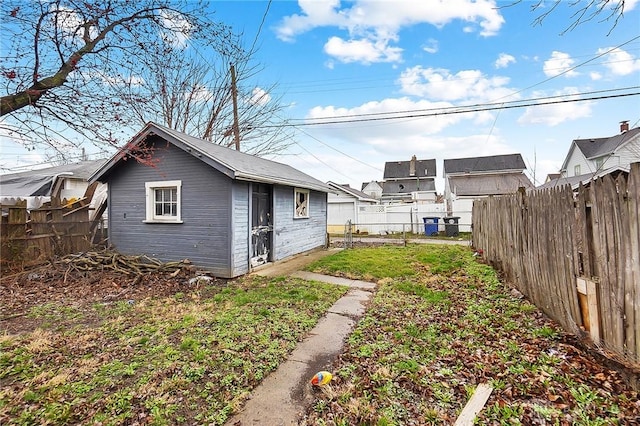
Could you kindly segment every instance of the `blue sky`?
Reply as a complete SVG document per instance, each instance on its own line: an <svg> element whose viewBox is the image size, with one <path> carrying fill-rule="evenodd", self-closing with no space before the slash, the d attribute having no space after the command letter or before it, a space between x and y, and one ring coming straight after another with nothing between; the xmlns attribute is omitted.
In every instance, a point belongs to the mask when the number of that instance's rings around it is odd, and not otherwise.
<svg viewBox="0 0 640 426"><path fill-rule="evenodd" d="M514 102L562 95L566 99L640 92L640 2L627 0L625 16L617 24L597 18L563 34L572 21L569 2L564 2L538 26L533 22L544 9L532 13L529 0L507 8L511 3L482 0L412 1L367 1L345 2L336 1L214 1L217 17L243 33L248 45L257 37L256 60L265 67L252 84L259 88L277 83L276 93L287 106L286 115L297 123L316 122L321 118L417 111L436 113L470 105L510 106ZM381 180L385 161L409 160L413 154L420 159L436 158L440 178L443 159L514 153L521 153L538 183L543 183L547 173L558 171L573 139L616 135L621 120L628 120L633 128L640 124L640 96L629 97L433 116L297 127L294 144L286 154L271 158L291 165L323 181L330 180L359 188L363 181ZM11 162L39 162L39 152L24 154L3 146L3 152L11 152ZM436 188L442 193L444 184L439 178ZM3 158L3 168L10 164Z"/></svg>

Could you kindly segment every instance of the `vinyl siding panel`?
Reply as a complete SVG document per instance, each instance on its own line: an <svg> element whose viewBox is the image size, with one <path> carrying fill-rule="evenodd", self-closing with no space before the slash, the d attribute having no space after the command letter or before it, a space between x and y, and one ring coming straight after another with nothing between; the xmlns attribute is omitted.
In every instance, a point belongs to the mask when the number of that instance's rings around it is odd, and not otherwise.
<svg viewBox="0 0 640 426"><path fill-rule="evenodd" d="M635 138L622 146L615 154L618 158L615 164L611 165L607 162L607 167L611 167L619 164L624 166L629 167L631 163L640 162L640 137L636 136Z"/></svg>
<svg viewBox="0 0 640 426"><path fill-rule="evenodd" d="M274 256L273 260L280 260L324 245L326 237L327 215L327 194L322 192L310 191L309 202L309 218L294 219L294 188L286 186L274 186Z"/></svg>
<svg viewBox="0 0 640 426"><path fill-rule="evenodd" d="M132 160L122 162L109 174L109 230L110 242L123 254L144 254L155 257L163 261L178 261L187 258L197 266L221 277L231 276L230 251L232 180L213 169L200 160L172 145L158 142L154 157L159 163L154 167L140 164ZM182 224L144 223L146 206L145 193L145 181L182 180L182 201L181 206Z"/></svg>

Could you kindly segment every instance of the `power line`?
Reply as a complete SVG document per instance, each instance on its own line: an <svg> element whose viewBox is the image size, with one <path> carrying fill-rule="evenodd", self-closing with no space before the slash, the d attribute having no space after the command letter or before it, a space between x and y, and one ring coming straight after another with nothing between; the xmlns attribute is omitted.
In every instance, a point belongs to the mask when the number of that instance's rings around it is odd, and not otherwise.
<svg viewBox="0 0 640 426"><path fill-rule="evenodd" d="M591 97L579 99L568 99L544 102L531 102L533 100L517 101L520 102L530 102L517 105L490 104L480 107L469 108L464 106L456 107L450 107L438 110L434 112L417 114L411 113L389 117L356 118L344 120L336 119L341 117L331 117L326 119L332 121L311 122L292 124L283 124L270 126L268 125L263 127L283 127L312 126L332 124L343 124L361 122L383 121L440 116L461 114L499 110L513 109L518 108L568 103L617 98L640 95L640 92ZM580 94L569 94L561 96L575 96ZM453 108L459 108L458 110L448 110Z"/></svg>
<svg viewBox="0 0 640 426"><path fill-rule="evenodd" d="M597 94L602 93L617 92L626 90L639 89L640 86L629 86L629 87L583 92L572 94L567 94L547 96L520 100L497 102L492 101L484 103L479 103L460 106L456 106L432 108L415 109L394 111L356 114L346 114L337 116L325 117L318 117L313 120L332 120L338 118L355 118L373 116L380 116L404 114L411 114L419 112L438 111L456 110L460 108L481 108L493 105L503 105L522 102L542 101L552 99L563 98L567 96L580 96ZM293 118L289 121L307 121L310 119L302 118Z"/></svg>

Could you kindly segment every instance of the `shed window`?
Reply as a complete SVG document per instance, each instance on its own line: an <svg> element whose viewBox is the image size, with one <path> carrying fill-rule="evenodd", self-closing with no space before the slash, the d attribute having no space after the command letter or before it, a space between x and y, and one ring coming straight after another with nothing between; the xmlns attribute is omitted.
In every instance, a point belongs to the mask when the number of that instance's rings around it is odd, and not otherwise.
<svg viewBox="0 0 640 426"><path fill-rule="evenodd" d="M295 189L294 193L295 199L295 205L294 218L309 218L309 190Z"/></svg>
<svg viewBox="0 0 640 426"><path fill-rule="evenodd" d="M145 182L146 196L146 218L145 222L152 223L182 223L181 218L181 181L167 181Z"/></svg>

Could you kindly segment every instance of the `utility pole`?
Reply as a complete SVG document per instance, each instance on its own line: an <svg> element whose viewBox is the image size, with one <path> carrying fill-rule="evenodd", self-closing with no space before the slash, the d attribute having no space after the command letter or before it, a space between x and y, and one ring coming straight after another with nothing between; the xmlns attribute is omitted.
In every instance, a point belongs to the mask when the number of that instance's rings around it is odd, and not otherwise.
<svg viewBox="0 0 640 426"><path fill-rule="evenodd" d="M233 103L233 114L234 116L233 129L235 141L235 147L237 151L240 151L240 140L238 118L237 94L235 67L233 64L230 66L231 78L232 97Z"/></svg>

